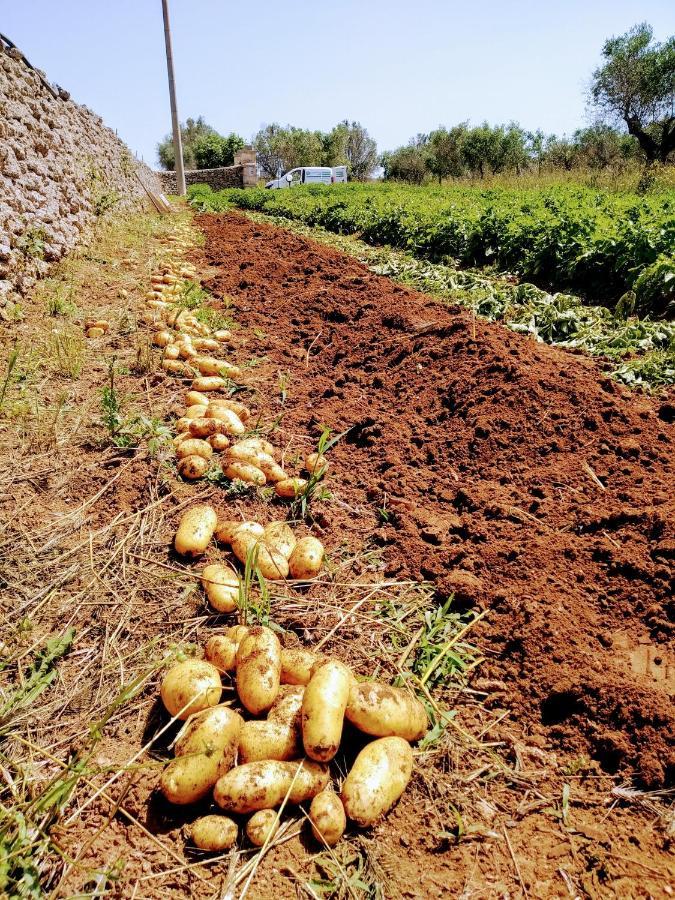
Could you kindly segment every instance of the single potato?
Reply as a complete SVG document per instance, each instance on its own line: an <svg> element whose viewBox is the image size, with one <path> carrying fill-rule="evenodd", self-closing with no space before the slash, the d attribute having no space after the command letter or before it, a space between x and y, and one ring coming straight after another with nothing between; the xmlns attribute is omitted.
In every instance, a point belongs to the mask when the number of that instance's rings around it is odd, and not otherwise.
<svg viewBox="0 0 675 900"><path fill-rule="evenodd" d="M226 462L223 466L223 474L231 480L239 480L260 486L266 485L266 478L263 472L254 466L241 462Z"/></svg>
<svg viewBox="0 0 675 900"><path fill-rule="evenodd" d="M239 597L239 578L236 572L229 566L217 563L205 567L202 573L201 582L209 602L213 608L219 612L230 613L236 610Z"/></svg>
<svg viewBox="0 0 675 900"><path fill-rule="evenodd" d="M427 715L423 704L407 691L375 682L352 683L345 715L347 720L360 730L375 737L398 736L410 742L418 741L427 731Z"/></svg>
<svg viewBox="0 0 675 900"><path fill-rule="evenodd" d="M300 731L302 719L302 702L304 694L304 686L298 685L287 685L281 684L278 694L268 714L267 721L290 725Z"/></svg>
<svg viewBox="0 0 675 900"><path fill-rule="evenodd" d="M209 406L209 399L208 395L198 391L190 390L186 392L185 399L186 406L199 405Z"/></svg>
<svg viewBox="0 0 675 900"><path fill-rule="evenodd" d="M278 496L285 499L296 499L305 489L308 483L305 479L297 477L291 477L278 481L275 486L275 491Z"/></svg>
<svg viewBox="0 0 675 900"><path fill-rule="evenodd" d="M155 333L153 336L152 342L157 346L164 348L173 343L174 339L173 335L170 331L166 330L162 330Z"/></svg>
<svg viewBox="0 0 675 900"><path fill-rule="evenodd" d="M281 646L275 633L268 628L258 626L250 628L238 645L236 661L236 685L238 694L242 704L252 715L258 715L269 710L278 694L280 683L281 659Z"/></svg>
<svg viewBox="0 0 675 900"><path fill-rule="evenodd" d="M213 449L208 442L197 438L193 438L182 441L176 449L176 455L178 459L182 459L188 456L200 456L206 460L210 460L213 454Z"/></svg>
<svg viewBox="0 0 675 900"><path fill-rule="evenodd" d="M204 504L198 504L185 511L181 518L174 542L175 549L179 554L194 557L202 555L208 546L214 533L217 523L217 514L211 506Z"/></svg>
<svg viewBox="0 0 675 900"><path fill-rule="evenodd" d="M207 439L215 452L221 452L227 449L231 443L225 434L219 433L214 433Z"/></svg>
<svg viewBox="0 0 675 900"><path fill-rule="evenodd" d="M229 520L223 520L218 523L216 530L216 538L219 542L231 545L237 533L241 531L250 533L256 537L262 537L264 533L264 527L256 522L251 521Z"/></svg>
<svg viewBox="0 0 675 900"><path fill-rule="evenodd" d="M412 748L403 738L393 736L380 738L368 744L358 755L343 784L341 797L347 817L361 827L371 826L393 806L403 793L411 777L413 764Z"/></svg>
<svg viewBox="0 0 675 900"><path fill-rule="evenodd" d="M234 846L238 836L238 824L233 820L226 816L212 814L197 818L190 828L190 838L194 846L201 850L211 852L221 852Z"/></svg>
<svg viewBox="0 0 675 900"><path fill-rule="evenodd" d="M280 822L276 811L272 809L263 809L254 813L248 821L246 825L246 834L250 842L255 846L261 847L272 841L278 831Z"/></svg>
<svg viewBox="0 0 675 900"><path fill-rule="evenodd" d="M310 806L309 815L313 836L318 843L322 845L334 846L342 836L346 828L346 815L342 802L337 794L331 788L322 791L314 797Z"/></svg>
<svg viewBox="0 0 675 900"><path fill-rule="evenodd" d="M312 536L308 536L298 540L289 559L289 572L293 579L306 580L316 577L321 569L324 557L324 548L320 540Z"/></svg>
<svg viewBox="0 0 675 900"><path fill-rule="evenodd" d="M250 409L244 404L238 401L218 398L211 401L211 405L215 408L227 409L235 413L243 423L247 422L251 415Z"/></svg>
<svg viewBox="0 0 675 900"><path fill-rule="evenodd" d="M320 657L316 654L302 648L283 648L281 659L282 660L281 683L291 685L305 685L310 681L312 667L316 664Z"/></svg>
<svg viewBox="0 0 675 900"><path fill-rule="evenodd" d="M227 433L235 436L243 434L245 430L245 426L237 414L231 409L220 406L221 405L209 404L207 413L205 414L207 418L214 418L222 422L226 427Z"/></svg>
<svg viewBox="0 0 675 900"><path fill-rule="evenodd" d="M266 544L278 551L285 559L289 559L296 545L297 541L290 526L285 522L274 522L267 525L264 529L263 536Z"/></svg>
<svg viewBox="0 0 675 900"><path fill-rule="evenodd" d="M327 762L335 756L341 741L345 711L353 676L349 668L337 660L328 659L320 661L313 667L310 680L305 689L302 705L302 731L303 743L307 756L319 762Z"/></svg>
<svg viewBox="0 0 675 900"><path fill-rule="evenodd" d="M315 476L320 476L324 474L328 468L328 461L325 456L321 455L316 452L307 454L305 458L304 467L306 471Z"/></svg>
<svg viewBox="0 0 675 900"><path fill-rule="evenodd" d="M194 713L218 705L222 692L222 686L219 671L211 664L201 660L189 659L174 666L168 671L162 682L160 693L163 704L171 716L184 720Z"/></svg>
<svg viewBox="0 0 675 900"><path fill-rule="evenodd" d="M214 799L217 805L227 812L242 814L250 813L262 809L272 809L279 806L288 795L288 803L297 804L310 800L318 793L325 788L329 780L329 770L327 766L306 759L298 762L269 760L253 762L233 768L217 781L214 790Z"/></svg>
<svg viewBox="0 0 675 900"><path fill-rule="evenodd" d="M239 764L268 759L277 760L293 760L303 756L302 745L299 729L291 725L275 721L248 721L244 725L239 737Z"/></svg>
<svg viewBox="0 0 675 900"><path fill-rule="evenodd" d="M215 434L222 434L225 429L225 424L216 419L204 417L191 419L190 430L193 437L198 438L207 439Z"/></svg>
<svg viewBox="0 0 675 900"><path fill-rule="evenodd" d="M205 654L206 660L216 667L221 673L233 671L236 667L236 659L237 643L228 636L219 634L211 636L205 646Z"/></svg>
<svg viewBox="0 0 675 900"><path fill-rule="evenodd" d="M236 534L232 543L232 550L235 556L245 565L249 557L257 568L264 578L272 580L284 580L288 575L288 563L284 556L276 550L247 532L240 531Z"/></svg>
<svg viewBox="0 0 675 900"><path fill-rule="evenodd" d="M209 465L209 461L202 456L191 455L179 460L177 467L178 473L184 478L191 480L195 480L204 476L208 469Z"/></svg>

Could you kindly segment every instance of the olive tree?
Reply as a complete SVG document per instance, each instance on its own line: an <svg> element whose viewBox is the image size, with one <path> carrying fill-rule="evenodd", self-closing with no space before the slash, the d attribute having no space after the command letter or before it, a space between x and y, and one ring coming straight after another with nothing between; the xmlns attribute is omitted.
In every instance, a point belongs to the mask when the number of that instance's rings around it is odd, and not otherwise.
<svg viewBox="0 0 675 900"><path fill-rule="evenodd" d="M604 64L594 72L591 88L591 101L607 118L624 121L630 135L636 138L648 162L666 162L675 148L675 36L662 43L653 42L653 30L647 23L638 24L621 36L608 39L603 48Z"/></svg>

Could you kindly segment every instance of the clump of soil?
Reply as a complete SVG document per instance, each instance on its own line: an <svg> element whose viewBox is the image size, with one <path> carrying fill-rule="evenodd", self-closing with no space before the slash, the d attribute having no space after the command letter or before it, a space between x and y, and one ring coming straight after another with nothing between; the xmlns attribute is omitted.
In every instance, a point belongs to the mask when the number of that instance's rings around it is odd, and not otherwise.
<svg viewBox="0 0 675 900"><path fill-rule="evenodd" d="M266 354L265 365L291 374L287 389L293 401L284 411L283 429L305 434L324 422L335 432L350 430L332 451L335 496L342 502L329 505L322 524L349 542L370 541L384 552L388 575L431 580L441 598L452 592L459 606L486 608L479 638L489 658L480 671L505 683L499 702L568 750L591 753L608 772L633 771L643 785L656 788L675 781L675 663L669 651L674 629L675 487L672 402L629 392L606 378L598 362L539 344L374 275L358 262L301 238L234 214L198 219L206 235L205 257L218 270L206 287L234 298L238 320L261 337L248 341L247 350Z"/></svg>

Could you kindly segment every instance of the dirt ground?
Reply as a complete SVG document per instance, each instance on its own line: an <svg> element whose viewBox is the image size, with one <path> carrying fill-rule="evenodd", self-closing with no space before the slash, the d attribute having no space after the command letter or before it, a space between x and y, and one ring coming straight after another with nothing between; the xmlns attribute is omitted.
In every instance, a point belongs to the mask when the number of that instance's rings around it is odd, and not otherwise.
<svg viewBox="0 0 675 900"><path fill-rule="evenodd" d="M284 641L313 644L317 637L361 674L397 671L385 625L367 605L375 582L378 603L414 604L455 596L455 609L484 613L469 635L484 657L465 685L440 686L438 697L458 714L440 741L417 756L412 784L392 813L372 831L351 834L332 855L319 854L293 817L285 838L264 857L247 889L247 897L671 897L674 891L675 825L669 792L675 780L675 679L673 575L675 552L674 398L628 392L605 377L600 364L579 355L554 350L396 285L346 256L287 232L233 214L196 217L206 244L191 254L214 306L232 315L238 326L232 355L247 362L244 395L292 456L315 445L322 424L345 436L330 450L329 496L316 504L313 529L327 545L331 577L303 594L273 593L271 614L287 630ZM181 510L199 496L229 515L270 516L269 503L259 495L232 499L215 483L183 484L169 465L146 450L121 453L96 441L92 423L110 357L140 361L148 347L118 319L72 388L83 417L59 443L17 448L9 431L2 433L3 454L13 470L0 480L0 498L8 524L3 551L24 580L3 567L7 615L38 598L32 626L43 636L72 622L87 635L59 665L64 698L48 699L49 724L26 721L36 779L85 747L93 710L114 705L88 765L100 795L80 793L49 831L63 859L44 876L49 896L238 897L228 878L251 854L205 862L187 851L181 827L197 814L168 808L156 795L166 739L140 754L161 723L153 661L177 643L201 643L225 622L208 611L170 544ZM176 416L184 387L146 361L123 370L118 383L144 413L168 424ZM125 283L129 310L156 260L150 242L135 251L135 264L111 265L87 290L88 314L109 313L121 303L111 295ZM141 670L149 665L131 708L118 706L110 683ZM17 329L25 341L42 324L29 314ZM43 392L55 402L61 386L48 380ZM31 559L42 563L31 581ZM38 640L29 635L23 657ZM125 772L106 788L111 772Z"/></svg>

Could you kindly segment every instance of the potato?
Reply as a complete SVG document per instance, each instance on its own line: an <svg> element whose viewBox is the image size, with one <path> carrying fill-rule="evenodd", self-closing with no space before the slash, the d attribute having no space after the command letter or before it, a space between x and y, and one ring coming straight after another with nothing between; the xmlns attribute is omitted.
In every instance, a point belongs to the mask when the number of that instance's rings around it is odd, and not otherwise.
<svg viewBox="0 0 675 900"><path fill-rule="evenodd" d="M187 407L184 413L184 418L193 419L191 420L205 418L208 408L209 407L203 405L195 404Z"/></svg>
<svg viewBox="0 0 675 900"><path fill-rule="evenodd" d="M227 342L231 337L231 332L226 329L217 329L213 334L214 339L220 342Z"/></svg>
<svg viewBox="0 0 675 900"><path fill-rule="evenodd" d="M287 499L294 499L304 491L307 485L307 480L297 477L291 477L278 481L275 486L275 491L278 496Z"/></svg>
<svg viewBox="0 0 675 900"><path fill-rule="evenodd" d="M164 301L157 299L149 299L146 304L150 309L164 310L169 308L169 304Z"/></svg>
<svg viewBox="0 0 675 900"><path fill-rule="evenodd" d="M254 466L241 462L230 462L223 465L223 474L231 480L239 480L259 486L262 486L266 484L265 474Z"/></svg>
<svg viewBox="0 0 675 900"><path fill-rule="evenodd" d="M239 435L245 433L245 427L242 421L233 410L226 408L209 404L208 410L205 414L207 418L213 418L220 421L226 425L226 433L234 435Z"/></svg>
<svg viewBox="0 0 675 900"><path fill-rule="evenodd" d="M211 541L217 524L217 516L215 511L210 505L200 504L192 507L184 512L181 518L174 542L175 548L179 554L194 557L202 555Z"/></svg>
<svg viewBox="0 0 675 900"><path fill-rule="evenodd" d="M248 721L244 725L240 734L239 743L239 764L268 759L281 760L292 760L303 756L302 745L299 729L288 724L275 721Z"/></svg>
<svg viewBox="0 0 675 900"><path fill-rule="evenodd" d="M183 339L177 343L180 357L185 360L189 360L195 357L197 353L192 344L187 342L188 335L183 335ZM200 393L196 391L193 393Z"/></svg>
<svg viewBox="0 0 675 900"><path fill-rule="evenodd" d="M240 715L223 705L210 708L191 718L179 735L175 748L175 758L165 769L161 776L160 787L164 795L170 802L182 805L192 803L202 799L210 792L218 779L233 766L240 732L243 722Z"/></svg>
<svg viewBox="0 0 675 900"><path fill-rule="evenodd" d="M190 838L195 847L204 851L219 852L229 849L235 845L238 835L238 824L233 820L226 816L211 814L197 818L190 828Z"/></svg>
<svg viewBox="0 0 675 900"><path fill-rule="evenodd" d="M269 710L279 691L281 664L281 647L277 636L268 628L257 626L250 629L240 642L237 651L236 664L237 668L236 685L239 697L244 707L253 715L258 715Z"/></svg>
<svg viewBox="0 0 675 900"><path fill-rule="evenodd" d="M208 439L209 444L211 445L215 452L221 452L228 448L230 444L230 442L227 436L221 433L216 433L211 435Z"/></svg>
<svg viewBox="0 0 675 900"><path fill-rule="evenodd" d="M241 369L225 360L199 356L194 358L193 364L201 374L206 376L215 375L219 375L225 377L235 378L241 376Z"/></svg>
<svg viewBox="0 0 675 900"><path fill-rule="evenodd" d="M213 455L213 449L207 441L195 438L190 438L181 442L176 449L176 455L179 460L188 456L200 456L208 461Z"/></svg>
<svg viewBox="0 0 675 900"><path fill-rule="evenodd" d="M327 762L333 758L337 752L341 740L345 710L347 705L352 678L349 668L337 660L328 659L320 661L313 667L310 680L305 689L302 706L302 729L303 743L307 756L317 761Z"/></svg>
<svg viewBox="0 0 675 900"><path fill-rule="evenodd" d="M194 341L195 348L200 351L217 352L222 349L219 342L210 338L199 338Z"/></svg>
<svg viewBox="0 0 675 900"><path fill-rule="evenodd" d="M225 424L216 419L202 417L191 420L190 431L193 436L199 438L208 438L215 434L222 434L224 430Z"/></svg>
<svg viewBox="0 0 675 900"><path fill-rule="evenodd" d="M246 825L246 834L250 842L255 846L261 847L273 840L279 828L279 818L275 810L271 809L263 809L254 813L248 821Z"/></svg>
<svg viewBox="0 0 675 900"><path fill-rule="evenodd" d="M216 376L195 377L190 389L202 392L208 392L221 390L228 385L226 379Z"/></svg>
<svg viewBox="0 0 675 900"><path fill-rule="evenodd" d="M87 337L92 338L98 338L104 336L105 332L103 328L97 327L89 327L86 332Z"/></svg>
<svg viewBox="0 0 675 900"><path fill-rule="evenodd" d="M176 345L172 344L166 347L163 354L164 358L169 359L178 359L180 355L180 350Z"/></svg>
<svg viewBox="0 0 675 900"><path fill-rule="evenodd" d="M425 733L427 728L427 716L424 706L411 694L405 690L374 682L352 683L345 715L348 721L361 731L377 737L397 736L411 742L419 740Z"/></svg>
<svg viewBox="0 0 675 900"><path fill-rule="evenodd" d="M284 580L288 575L288 562L282 554L262 541L258 540L249 533L240 531L235 537L232 544L233 554L245 565L250 554L253 563L264 578L275 580Z"/></svg>
<svg viewBox="0 0 675 900"><path fill-rule="evenodd" d="M320 658L317 654L302 648L283 648L281 658L282 663L281 678L281 683L291 685L306 685L309 681L311 677L311 670Z"/></svg>
<svg viewBox="0 0 675 900"><path fill-rule="evenodd" d="M330 788L322 791L314 797L310 806L309 817L313 835L319 844L332 847L339 841L346 828L346 815L342 802L337 794Z"/></svg>
<svg viewBox="0 0 675 900"><path fill-rule="evenodd" d="M227 544L232 544L235 536L239 531L247 532L257 537L262 537L264 533L264 527L256 522L250 521L228 520L218 521L216 532L216 539L220 542Z"/></svg>
<svg viewBox="0 0 675 900"><path fill-rule="evenodd" d="M243 814L263 809L271 809L279 806L288 795L288 803L297 804L309 800L326 787L329 779L328 767L305 759L299 762L268 760L249 763L234 768L217 780L214 790L214 799L217 805L226 811Z"/></svg>
<svg viewBox="0 0 675 900"><path fill-rule="evenodd" d="M181 433L186 434L186 437L189 437L190 425L193 420L187 417L180 417L174 424L175 429L179 434Z"/></svg>
<svg viewBox="0 0 675 900"><path fill-rule="evenodd" d="M189 659L174 666L168 671L162 682L160 693L163 704L172 717L176 716L183 721L194 713L218 704L222 691L220 674L214 666L201 660Z"/></svg>
<svg viewBox="0 0 675 900"><path fill-rule="evenodd" d="M152 342L157 346L165 348L166 347L174 342L174 336L169 330L162 330L157 332L153 335Z"/></svg>
<svg viewBox="0 0 675 900"><path fill-rule="evenodd" d="M185 431L183 432L179 431L179 433L172 439L172 443L174 447L176 447L185 440L190 438L189 432Z"/></svg>
<svg viewBox="0 0 675 900"><path fill-rule="evenodd" d="M199 405L209 406L209 397L204 393L197 391L190 390L186 392L185 399L186 406Z"/></svg>
<svg viewBox="0 0 675 900"><path fill-rule="evenodd" d="M341 797L347 817L362 827L367 827L373 824L393 806L405 789L411 777L413 762L412 750L408 742L398 736L380 738L368 744L358 755L343 784Z"/></svg>
<svg viewBox="0 0 675 900"><path fill-rule="evenodd" d="M185 377L192 377L193 375L192 369L185 363L179 360L164 359L161 365L163 370L170 374Z"/></svg>
<svg viewBox="0 0 675 900"><path fill-rule="evenodd" d="M301 729L302 713L302 702L304 694L304 686L298 685L286 685L282 683L276 698L268 714L267 721L280 723L292 726L297 729Z"/></svg>
<svg viewBox="0 0 675 900"><path fill-rule="evenodd" d="M248 446L262 451L274 457L275 449L273 445L264 439L256 437L248 437L250 438L245 438L238 441L239 446Z"/></svg>
<svg viewBox="0 0 675 900"><path fill-rule="evenodd" d="M179 460L177 468L179 473L182 477L190 480L194 480L203 477L207 471L210 463L202 456L191 455Z"/></svg>
<svg viewBox="0 0 675 900"><path fill-rule="evenodd" d="M245 625L236 625L230 627L225 634L238 646L241 641L250 631L250 627Z"/></svg>
<svg viewBox="0 0 675 900"><path fill-rule="evenodd" d="M277 550L285 559L289 559L297 542L292 530L286 522L274 522L267 525L264 530L264 539L267 544Z"/></svg>
<svg viewBox="0 0 675 900"><path fill-rule="evenodd" d="M247 422L251 415L250 409L241 402L229 399L222 399L218 398L211 401L212 408L216 408L229 409L237 415L242 422Z"/></svg>
<svg viewBox="0 0 675 900"><path fill-rule="evenodd" d="M305 580L315 577L319 572L323 563L324 549L321 541L314 537L310 536L298 540L289 559L289 570L292 578Z"/></svg>
<svg viewBox="0 0 675 900"><path fill-rule="evenodd" d="M217 563L205 567L202 573L201 582L209 602L213 608L220 612L229 613L236 610L239 596L239 578L236 572L229 566Z"/></svg>
<svg viewBox="0 0 675 900"><path fill-rule="evenodd" d="M234 671L236 664L236 659L237 643L226 635L213 635L207 642L205 646L205 654L207 661L214 665L221 672L227 672Z"/></svg>
<svg viewBox="0 0 675 900"><path fill-rule="evenodd" d="M306 454L304 465L305 470L312 475L319 476L324 474L328 468L328 461L325 456L321 455L316 452Z"/></svg>
<svg viewBox="0 0 675 900"><path fill-rule="evenodd" d="M242 462L253 466L261 470L267 476L267 470L274 472L280 471L285 478L285 475L272 457L263 451L249 446L241 446L237 441L229 450L227 456L228 460L234 462Z"/></svg>

